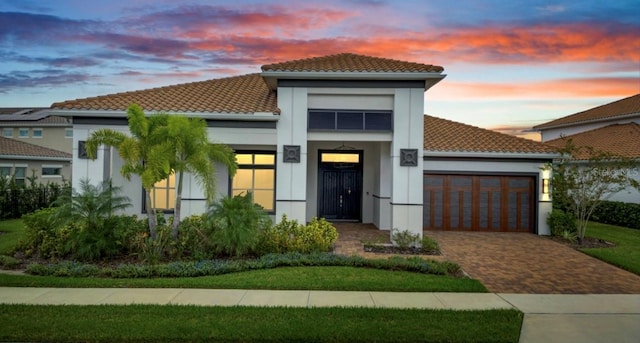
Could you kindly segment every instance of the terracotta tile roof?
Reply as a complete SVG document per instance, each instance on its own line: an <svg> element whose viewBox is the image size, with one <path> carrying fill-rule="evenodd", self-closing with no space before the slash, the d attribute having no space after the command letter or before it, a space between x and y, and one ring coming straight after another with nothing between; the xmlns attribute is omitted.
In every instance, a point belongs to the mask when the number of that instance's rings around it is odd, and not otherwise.
<svg viewBox="0 0 640 343"><path fill-rule="evenodd" d="M607 152L617 155L632 158L640 158L640 124L634 123L629 123L625 124L615 124L588 131L583 132L561 138L551 140L545 143L558 147L564 147L567 139L571 139L574 145L579 146L589 146L596 150ZM580 159L588 159L589 155L586 152L573 157Z"/></svg>
<svg viewBox="0 0 640 343"><path fill-rule="evenodd" d="M543 129L570 124L599 120L617 117L636 113L640 115L640 93L632 96L613 102L593 108L564 117L545 123L535 126L534 129Z"/></svg>
<svg viewBox="0 0 640 343"><path fill-rule="evenodd" d="M272 71L303 72L307 71L316 72L428 72L439 73L444 70L441 66L437 66L425 64L402 61L347 53L289 61L280 63L270 64L262 66L262 71Z"/></svg>
<svg viewBox="0 0 640 343"><path fill-rule="evenodd" d="M275 92L269 90L259 73L169 86L81 99L67 101L52 104L51 108L73 110L112 110L125 111L130 104L135 103L141 106L144 110L151 111L180 112L231 113L253 113L258 112L279 113Z"/></svg>
<svg viewBox="0 0 640 343"><path fill-rule="evenodd" d="M555 153L556 148L539 142L509 135L449 120L439 118L425 115L424 122L424 149L427 151L437 151L448 152L452 151L461 152L486 152L509 153Z"/></svg>
<svg viewBox="0 0 640 343"><path fill-rule="evenodd" d="M4 137L0 137L0 155L17 156L27 156L36 158L40 157L54 157L71 159L72 155L68 153L20 141Z"/></svg>

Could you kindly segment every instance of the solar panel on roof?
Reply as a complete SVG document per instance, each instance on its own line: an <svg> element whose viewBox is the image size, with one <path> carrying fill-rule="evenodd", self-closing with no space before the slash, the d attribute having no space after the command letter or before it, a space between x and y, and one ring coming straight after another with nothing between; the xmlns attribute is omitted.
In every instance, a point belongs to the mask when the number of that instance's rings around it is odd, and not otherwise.
<svg viewBox="0 0 640 343"><path fill-rule="evenodd" d="M36 110L34 113L34 109L23 110L12 114L4 115L0 115L0 121L35 121L40 120L49 116L49 112L44 110Z"/></svg>

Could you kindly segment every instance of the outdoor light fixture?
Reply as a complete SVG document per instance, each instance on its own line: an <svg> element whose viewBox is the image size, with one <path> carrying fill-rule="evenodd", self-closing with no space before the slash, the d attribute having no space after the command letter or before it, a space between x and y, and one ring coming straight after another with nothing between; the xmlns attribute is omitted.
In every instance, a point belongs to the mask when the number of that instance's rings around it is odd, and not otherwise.
<svg viewBox="0 0 640 343"><path fill-rule="evenodd" d="M549 179L543 179L542 182L542 193L545 194L549 194Z"/></svg>

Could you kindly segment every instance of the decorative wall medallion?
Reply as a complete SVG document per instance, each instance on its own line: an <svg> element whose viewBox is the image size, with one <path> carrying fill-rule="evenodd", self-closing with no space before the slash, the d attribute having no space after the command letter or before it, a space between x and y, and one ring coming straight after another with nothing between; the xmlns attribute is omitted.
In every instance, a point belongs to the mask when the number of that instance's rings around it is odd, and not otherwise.
<svg viewBox="0 0 640 343"><path fill-rule="evenodd" d="M418 166L418 149L400 149L400 165L403 166Z"/></svg>
<svg viewBox="0 0 640 343"><path fill-rule="evenodd" d="M286 163L300 163L300 146L298 145L284 145L283 148L283 162Z"/></svg>

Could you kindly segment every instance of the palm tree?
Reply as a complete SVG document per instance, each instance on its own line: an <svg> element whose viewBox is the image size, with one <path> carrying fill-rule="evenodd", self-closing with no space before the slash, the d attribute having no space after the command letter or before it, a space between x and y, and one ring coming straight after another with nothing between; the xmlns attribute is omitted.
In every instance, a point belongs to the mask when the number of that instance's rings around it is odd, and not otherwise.
<svg viewBox="0 0 640 343"><path fill-rule="evenodd" d="M155 183L168 177L171 171L170 160L172 155L171 144L166 138L158 134L161 128L166 127L169 115L161 114L146 117L142 109L138 105L132 104L127 111L128 124L130 135L110 129L101 129L93 132L86 142L87 152L90 158L95 159L98 145L104 145L115 147L124 162L120 173L129 180L132 175L140 175L146 198L146 209L149 223L150 237L155 240L156 234L156 219L150 191Z"/></svg>
<svg viewBox="0 0 640 343"><path fill-rule="evenodd" d="M214 162L218 162L227 167L230 176L234 176L237 167L233 150L225 144L213 144L209 142L206 123L203 119L195 118L190 118L183 116L169 116L167 126L160 130L162 136L164 136L171 142L173 150L171 169L177 176L177 185L174 218L172 229L172 235L174 239L178 237L178 226L180 222L184 172L188 172L194 175L204 189L207 202L211 203L215 196L215 187L216 183Z"/></svg>

